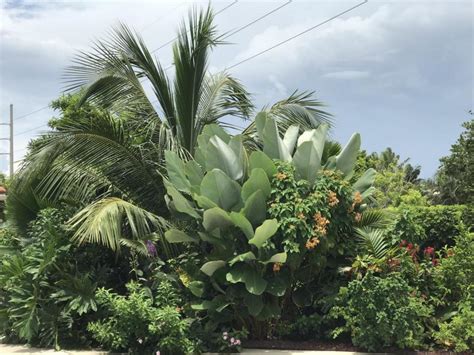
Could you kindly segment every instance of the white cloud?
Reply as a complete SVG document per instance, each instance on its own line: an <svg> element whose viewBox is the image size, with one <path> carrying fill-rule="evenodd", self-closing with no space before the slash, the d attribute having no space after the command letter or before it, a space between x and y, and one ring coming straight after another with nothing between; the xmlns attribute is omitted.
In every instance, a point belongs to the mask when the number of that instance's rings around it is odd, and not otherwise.
<svg viewBox="0 0 474 355"><path fill-rule="evenodd" d="M323 78L338 79L348 80L355 79L367 78L370 74L366 71L350 70L346 70L342 71L339 71L326 73L322 75Z"/></svg>

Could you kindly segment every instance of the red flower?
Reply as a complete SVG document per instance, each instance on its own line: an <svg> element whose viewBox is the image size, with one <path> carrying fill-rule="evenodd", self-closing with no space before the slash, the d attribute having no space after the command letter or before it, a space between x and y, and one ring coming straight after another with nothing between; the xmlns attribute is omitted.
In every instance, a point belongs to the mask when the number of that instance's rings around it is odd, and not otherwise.
<svg viewBox="0 0 474 355"><path fill-rule="evenodd" d="M434 256L434 251L436 250L432 247L426 247L424 250L424 254L429 257Z"/></svg>
<svg viewBox="0 0 474 355"><path fill-rule="evenodd" d="M433 259L432 262L433 266L435 266L436 267L439 263L439 259Z"/></svg>
<svg viewBox="0 0 474 355"><path fill-rule="evenodd" d="M412 250L414 246L413 245L412 243L408 243L407 248L407 250Z"/></svg>
<svg viewBox="0 0 474 355"><path fill-rule="evenodd" d="M401 247L405 247L407 245L407 241L406 240L402 240L400 244L398 245Z"/></svg>

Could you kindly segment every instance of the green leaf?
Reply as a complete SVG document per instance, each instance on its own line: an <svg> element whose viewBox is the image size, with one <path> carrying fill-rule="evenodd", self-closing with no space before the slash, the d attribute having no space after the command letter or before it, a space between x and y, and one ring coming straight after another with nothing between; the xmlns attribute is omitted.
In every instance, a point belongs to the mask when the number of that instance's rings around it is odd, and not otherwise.
<svg viewBox="0 0 474 355"><path fill-rule="evenodd" d="M187 214L192 217L199 219L201 218L197 212L192 204L173 186L170 182L165 179L163 179L164 184L166 188L168 194L171 198L173 202L174 208L179 212Z"/></svg>
<svg viewBox="0 0 474 355"><path fill-rule="evenodd" d="M295 146L299 133L299 126L297 125L291 125L287 130L284 135L283 140L283 142L288 150L289 154L292 155L294 150Z"/></svg>
<svg viewBox="0 0 474 355"><path fill-rule="evenodd" d="M252 260L256 260L256 257L254 253L250 251L239 255L235 257L229 261L229 265L231 266L238 262L243 262Z"/></svg>
<svg viewBox="0 0 474 355"><path fill-rule="evenodd" d="M192 186L200 186L202 180L204 175L202 170L200 166L193 160L189 160L185 165L185 172Z"/></svg>
<svg viewBox="0 0 474 355"><path fill-rule="evenodd" d="M278 297L281 297L285 295L286 291L289 286L288 282L287 282L281 277L276 277L274 278L268 282L268 285L266 289L266 292Z"/></svg>
<svg viewBox="0 0 474 355"><path fill-rule="evenodd" d="M271 158L286 161L291 161L291 156L289 150L283 142L279 135L278 127L274 119L268 118L267 117L263 131L263 138L262 136L263 144L263 152Z"/></svg>
<svg viewBox="0 0 474 355"><path fill-rule="evenodd" d="M262 262L263 264L274 263L285 263L287 259L287 253L285 252L281 252L283 253L278 253L273 255L270 259L264 262Z"/></svg>
<svg viewBox="0 0 474 355"><path fill-rule="evenodd" d="M277 232L279 225L276 219L270 219L272 220L268 220L264 221L262 225L257 228L256 228L254 237L250 240L249 239L249 244L255 245L259 249L263 246L265 242Z"/></svg>
<svg viewBox="0 0 474 355"><path fill-rule="evenodd" d="M249 159L249 163L250 169L251 171L256 168L262 168L266 173L268 178L270 179L277 173L277 169L274 163L271 158L269 158L266 154L261 151L256 151L252 152Z"/></svg>
<svg viewBox="0 0 474 355"><path fill-rule="evenodd" d="M216 260L214 261L210 261L205 263L200 269L202 272L209 276L212 276L216 270L217 270L225 266L226 264L226 262L222 260Z"/></svg>
<svg viewBox="0 0 474 355"><path fill-rule="evenodd" d="M217 136L213 136L210 140L207 148L206 163L206 170L211 170L216 168L221 170L228 176L234 180L240 180L243 176L243 169L242 162L230 146Z"/></svg>
<svg viewBox="0 0 474 355"><path fill-rule="evenodd" d="M264 221L266 217L267 208L266 204L266 200L261 190L258 190L251 195L246 201L244 206L241 211L245 216L254 226L258 225Z"/></svg>
<svg viewBox="0 0 474 355"><path fill-rule="evenodd" d="M230 271L226 274L226 278L228 282L234 283L238 283L240 282L244 283L247 290L249 292L256 295L260 295L264 292L268 282L264 280L257 271L253 269L250 265L241 263L233 266Z"/></svg>
<svg viewBox="0 0 474 355"><path fill-rule="evenodd" d="M181 191L190 192L191 184L187 178L185 174L185 164L179 157L175 152L169 151L165 151L165 158L166 166L168 177L176 189Z"/></svg>
<svg viewBox="0 0 474 355"><path fill-rule="evenodd" d="M259 190L263 192L265 199L269 196L271 191L271 187L270 182L265 171L261 168L256 168L251 171L250 176L247 181L243 184L241 194L244 202L255 192Z"/></svg>
<svg viewBox="0 0 474 355"><path fill-rule="evenodd" d="M197 242L197 240L189 236L184 232L177 229L171 229L165 232L165 236L166 240L170 243L194 242Z"/></svg>
<svg viewBox="0 0 474 355"><path fill-rule="evenodd" d="M359 134L355 132L352 136L349 141L343 149L336 159L336 168L341 171L344 175L346 179L350 178L352 176L353 172L356 162L361 143L361 139Z"/></svg>
<svg viewBox="0 0 474 355"><path fill-rule="evenodd" d="M299 178L307 180L312 186L316 178L318 172L321 166L321 156L318 152L314 145L310 140L299 145L293 158L293 163L295 167L296 173Z"/></svg>
<svg viewBox="0 0 474 355"><path fill-rule="evenodd" d="M312 296L311 292L306 289L305 287L302 287L293 292L292 297L293 302L299 307L302 307L311 305L312 301Z"/></svg>
<svg viewBox="0 0 474 355"><path fill-rule="evenodd" d="M201 184L201 194L217 204L220 207L227 211L231 210L242 203L240 195L241 189L240 185L231 179L222 171L218 169L214 169L207 173L204 177Z"/></svg>
<svg viewBox="0 0 474 355"><path fill-rule="evenodd" d="M218 207L214 207L203 212L203 220L202 224L206 231L210 232L217 228L219 228L221 231L228 227L233 225L233 222L228 213Z"/></svg>
<svg viewBox="0 0 474 355"><path fill-rule="evenodd" d="M191 292L194 295L198 297L200 297L203 295L205 286L203 282L199 281L191 281L187 286L187 287Z"/></svg>
<svg viewBox="0 0 474 355"><path fill-rule="evenodd" d="M241 229L248 239L251 239L254 235L253 227L252 226L249 220L241 213L235 212L231 212L230 214L230 218L231 218L234 225Z"/></svg>
<svg viewBox="0 0 474 355"><path fill-rule="evenodd" d="M356 191L358 191L362 193L372 186L375 180L376 175L376 171L372 168L371 168L367 170L366 170L362 176L354 183L353 188Z"/></svg>
<svg viewBox="0 0 474 355"><path fill-rule="evenodd" d="M218 207L216 203L212 201L208 198L204 196L196 194L193 194L193 199L197 202L198 206L204 209L208 209L216 207Z"/></svg>
<svg viewBox="0 0 474 355"><path fill-rule="evenodd" d="M261 311L262 310L264 305L261 296L259 296L249 293L244 296L244 302L248 309L250 314L254 316L258 315Z"/></svg>

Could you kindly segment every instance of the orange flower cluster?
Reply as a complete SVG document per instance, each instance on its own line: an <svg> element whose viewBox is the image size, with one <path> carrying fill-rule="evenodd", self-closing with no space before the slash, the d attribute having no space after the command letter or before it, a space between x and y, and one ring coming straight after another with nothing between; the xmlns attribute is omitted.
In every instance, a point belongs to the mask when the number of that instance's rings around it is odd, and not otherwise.
<svg viewBox="0 0 474 355"><path fill-rule="evenodd" d="M274 263L273 266L273 272L279 272L281 268L282 264L283 263L276 262L278 263Z"/></svg>
<svg viewBox="0 0 474 355"><path fill-rule="evenodd" d="M327 218L323 217L320 212L317 212L313 217L316 223L314 227L315 230L318 234L322 235L326 235L327 231L327 226L330 222Z"/></svg>
<svg viewBox="0 0 474 355"><path fill-rule="evenodd" d="M362 196L359 191L356 191L354 195L353 203L356 205L359 204L361 204L363 200L362 197Z"/></svg>
<svg viewBox="0 0 474 355"><path fill-rule="evenodd" d="M332 207L336 206L339 202L339 200L336 193L332 191L330 191L328 195L328 202L331 207Z"/></svg>
<svg viewBox="0 0 474 355"><path fill-rule="evenodd" d="M287 175L283 173L280 173L280 172L276 174L276 178L281 181L287 178Z"/></svg>
<svg viewBox="0 0 474 355"><path fill-rule="evenodd" d="M314 237L312 238L306 242L306 246L305 244L306 249L310 250L315 248L320 242L320 240L318 238Z"/></svg>

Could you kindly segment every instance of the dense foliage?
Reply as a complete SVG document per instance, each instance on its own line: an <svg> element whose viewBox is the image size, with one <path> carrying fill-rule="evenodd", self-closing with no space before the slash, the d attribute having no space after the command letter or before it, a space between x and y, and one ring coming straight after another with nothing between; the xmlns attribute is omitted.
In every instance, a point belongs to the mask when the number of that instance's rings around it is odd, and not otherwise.
<svg viewBox="0 0 474 355"><path fill-rule="evenodd" d="M420 179L420 167L409 164L389 148L378 154L360 151L360 135L354 134L345 146L327 139L331 117L309 93L297 93L258 112L239 135L227 132L229 117L248 119L254 115L252 100L241 83L227 73L207 73L209 51L221 42L213 23L213 11L194 12L180 29L173 50L175 78L171 81L139 35L122 25L113 31L110 39L97 42L92 51L79 54L66 76L75 93L62 96L51 105L60 114L49 122L51 130L32 141L21 169L8 184L7 218L0 228L0 331L1 340L48 347L93 347L139 354L159 352L165 354L241 351L247 341L263 339L329 341L340 340L369 351L390 351L395 349L473 351L474 347L474 238L472 121L465 124L466 130L444 159L435 180ZM159 107L155 108L141 85L145 79L151 86Z"/></svg>

